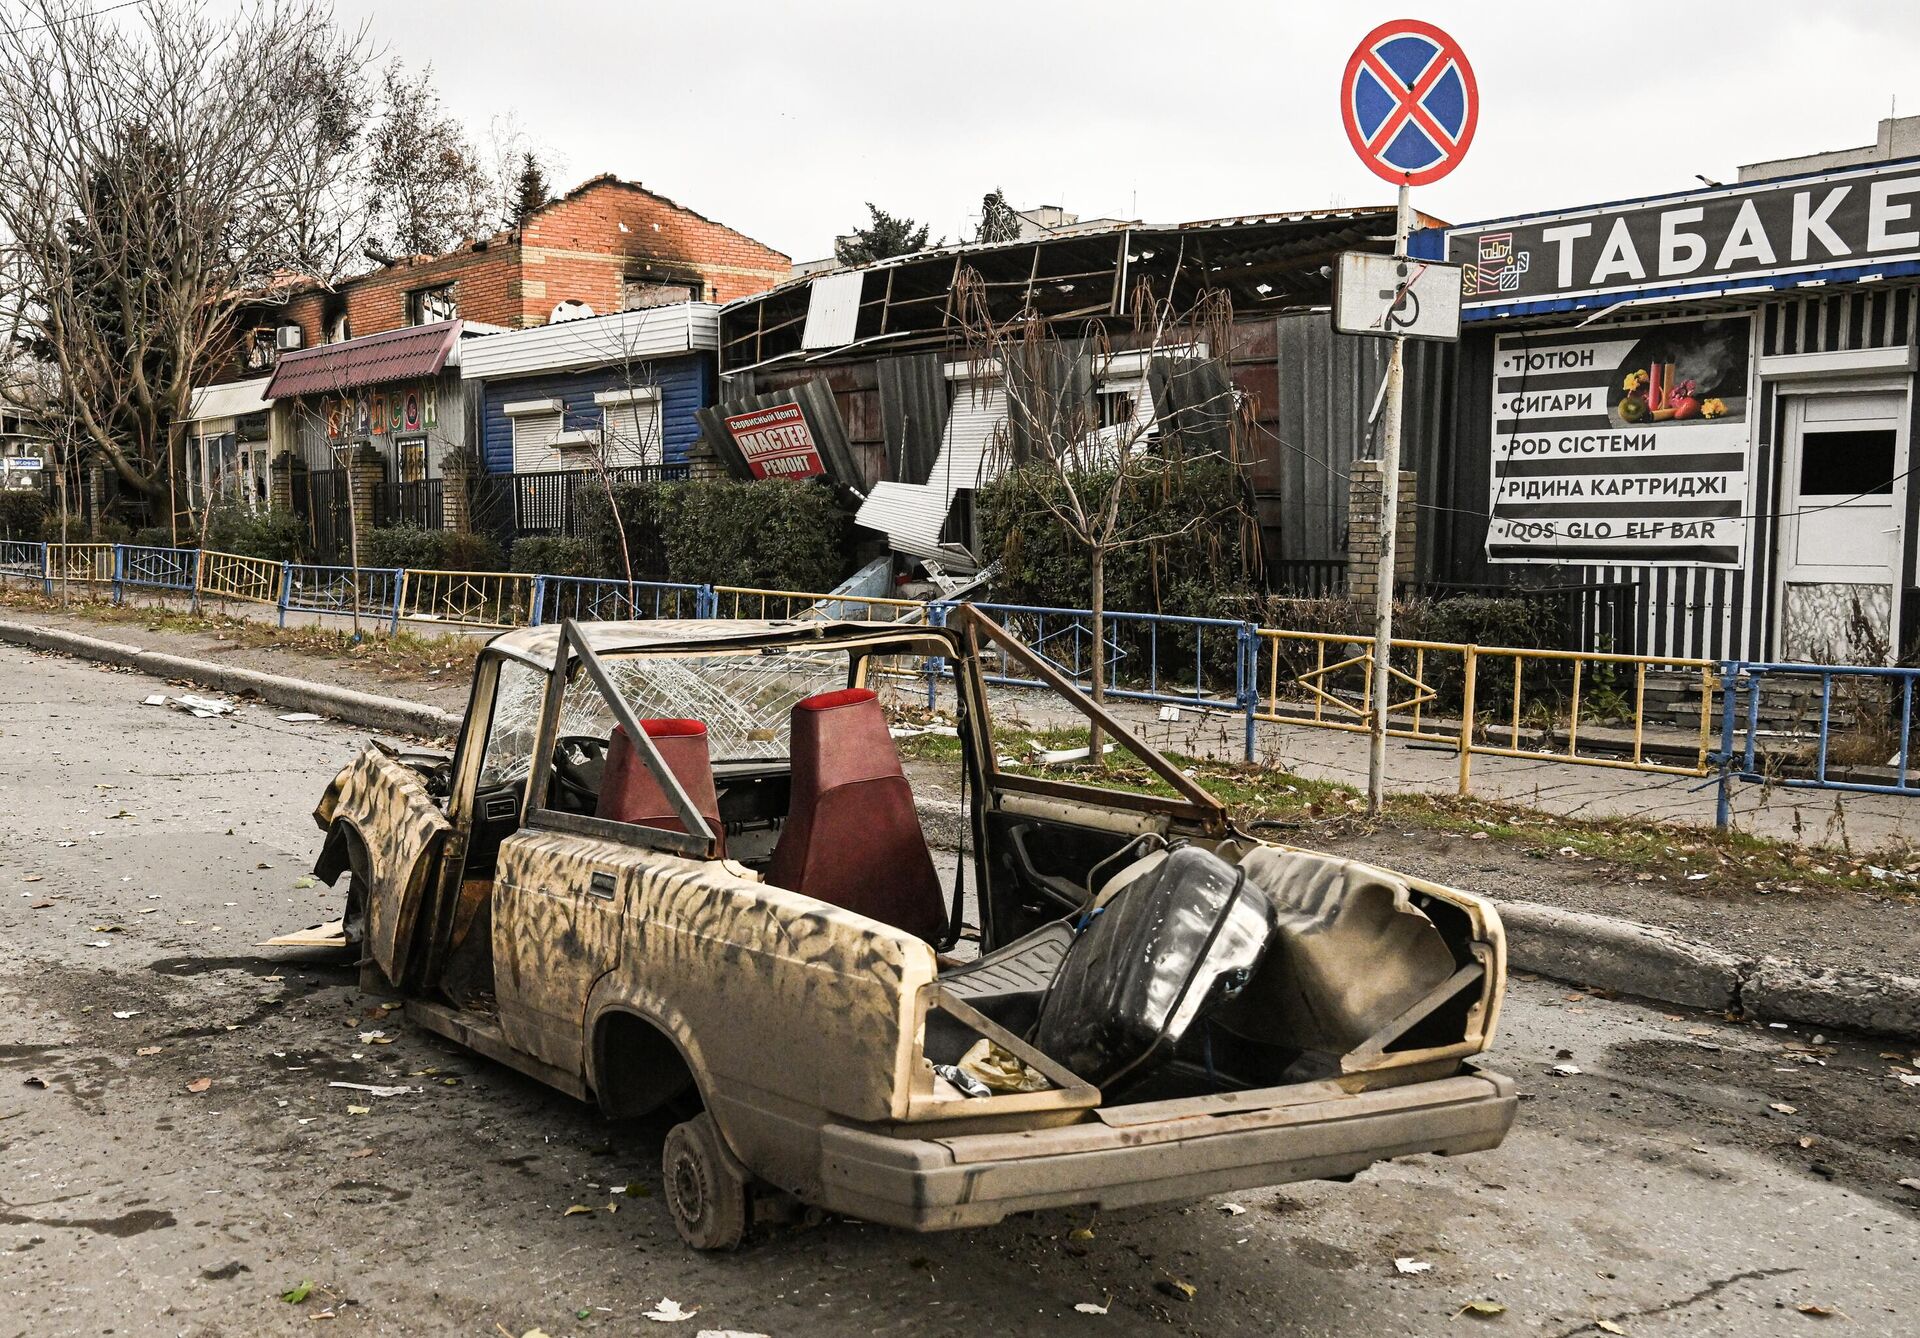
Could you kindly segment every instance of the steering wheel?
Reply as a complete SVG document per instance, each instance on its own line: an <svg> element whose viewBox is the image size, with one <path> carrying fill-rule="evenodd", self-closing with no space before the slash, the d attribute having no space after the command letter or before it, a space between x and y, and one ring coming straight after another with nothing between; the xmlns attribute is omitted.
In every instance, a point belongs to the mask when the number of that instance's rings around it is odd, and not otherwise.
<svg viewBox="0 0 1920 1338"><path fill-rule="evenodd" d="M561 790L581 812L591 813L597 807L601 780L608 748L608 740L588 735L564 735L557 739L553 758L555 778Z"/></svg>

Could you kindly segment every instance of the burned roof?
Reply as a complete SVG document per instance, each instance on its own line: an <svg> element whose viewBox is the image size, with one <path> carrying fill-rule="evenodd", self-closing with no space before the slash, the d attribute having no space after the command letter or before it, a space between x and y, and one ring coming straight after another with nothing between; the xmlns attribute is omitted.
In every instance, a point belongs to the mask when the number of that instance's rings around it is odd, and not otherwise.
<svg viewBox="0 0 1920 1338"><path fill-rule="evenodd" d="M861 274L857 317L847 346L872 343L878 351L951 343L955 336L951 291L962 268L971 268L984 280L996 319L1011 319L1025 310L1054 321L1125 317L1139 283L1148 283L1156 298L1187 307L1205 289L1227 290L1238 313L1268 312L1327 304L1331 296L1331 280L1320 272L1343 250L1389 250L1394 210L1389 205L1222 218L1165 227L1130 223L1072 230L1014 242L952 246L809 275L727 305L721 312L721 369L724 373L834 350L803 347L802 340L816 279Z"/></svg>
<svg viewBox="0 0 1920 1338"><path fill-rule="evenodd" d="M590 649L599 655L660 651L683 652L710 649L720 652L738 651L759 646L834 646L897 633L904 636L928 635L929 629L922 624L881 623L839 620L738 620L656 619L578 623ZM488 642L489 649L547 671L554 665L563 629L556 623L505 631Z"/></svg>

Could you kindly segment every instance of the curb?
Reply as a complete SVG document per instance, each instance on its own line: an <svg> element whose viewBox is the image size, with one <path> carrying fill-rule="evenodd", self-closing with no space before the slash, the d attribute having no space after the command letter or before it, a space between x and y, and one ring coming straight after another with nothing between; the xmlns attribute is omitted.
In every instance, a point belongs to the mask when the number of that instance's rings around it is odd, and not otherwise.
<svg viewBox="0 0 1920 1338"><path fill-rule="evenodd" d="M168 654L63 630L0 620L0 641L130 668L165 679L182 679L226 693L251 693L268 702L295 711L309 711L373 730L431 738L452 738L463 718L438 708L309 681Z"/></svg>
<svg viewBox="0 0 1920 1338"><path fill-rule="evenodd" d="M1759 1019L1920 1039L1920 977L1803 968L1778 958L1745 959L1658 927L1528 902L1496 902L1507 932L1509 965L1551 978L1711 1012L1742 1012ZM324 714L351 725L430 738L452 738L463 719L439 708L288 677L165 654L62 630L0 620L0 641L122 666L165 678L182 679L227 692L250 692L278 706ZM956 848L965 826L959 804L930 796L917 804L929 844L944 851Z"/></svg>

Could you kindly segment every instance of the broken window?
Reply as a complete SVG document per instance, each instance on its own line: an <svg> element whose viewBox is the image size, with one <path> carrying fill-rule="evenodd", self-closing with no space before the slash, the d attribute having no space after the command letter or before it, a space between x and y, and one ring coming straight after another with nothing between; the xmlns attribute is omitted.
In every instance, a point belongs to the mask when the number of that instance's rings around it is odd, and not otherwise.
<svg viewBox="0 0 1920 1338"><path fill-rule="evenodd" d="M407 294L407 312L409 325L423 325L454 319L458 314L454 284L448 283L429 288L413 290Z"/></svg>

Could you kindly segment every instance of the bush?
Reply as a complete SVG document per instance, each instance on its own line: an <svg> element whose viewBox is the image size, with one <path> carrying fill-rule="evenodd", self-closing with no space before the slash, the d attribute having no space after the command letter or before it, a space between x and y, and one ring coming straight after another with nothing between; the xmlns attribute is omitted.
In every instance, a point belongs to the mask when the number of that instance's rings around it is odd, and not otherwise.
<svg viewBox="0 0 1920 1338"><path fill-rule="evenodd" d="M364 567L464 571L498 571L504 568L504 557L497 542L487 535L463 533L441 529L426 529L411 523L373 528L360 536L359 563Z"/></svg>
<svg viewBox="0 0 1920 1338"><path fill-rule="evenodd" d="M49 510L42 494L36 489L0 492L0 539L38 541L44 536Z"/></svg>
<svg viewBox="0 0 1920 1338"><path fill-rule="evenodd" d="M287 511L252 513L239 506L230 504L215 509L208 521L205 533L205 546L211 550L279 561L294 560L301 556L306 535L305 528L298 517ZM179 547L192 547L198 544L199 535L184 529L179 534ZM161 528L157 533L165 537L167 532ZM160 542L165 547L168 541L163 537Z"/></svg>
<svg viewBox="0 0 1920 1338"><path fill-rule="evenodd" d="M584 539L550 536L530 536L515 540L508 563L513 571L560 576L589 576L597 573L591 546Z"/></svg>
<svg viewBox="0 0 1920 1338"><path fill-rule="evenodd" d="M626 484L614 488L614 501L625 524L636 577L810 591L830 590L845 574L849 519L826 486L809 481L697 479L682 482ZM604 495L591 491L580 494L581 528L602 574L622 575L621 543Z"/></svg>
<svg viewBox="0 0 1920 1338"><path fill-rule="evenodd" d="M1105 563L1105 608L1193 616L1237 616L1226 601L1250 596L1256 588L1243 542L1242 482L1235 467L1222 460L1203 460L1134 488L1122 503L1121 529L1138 534L1179 530L1198 514L1213 518L1166 539L1110 550ZM1047 500L1064 501L1067 485L1046 466L1034 465L991 481L976 493L976 511L982 551L997 558L1001 567L993 582L993 598L1004 602L1059 607L1089 607L1091 597L1089 549L1048 510ZM1106 495L1107 477L1092 473L1078 480L1083 502Z"/></svg>
<svg viewBox="0 0 1920 1338"><path fill-rule="evenodd" d="M174 547L173 536L165 526L147 526L135 530L130 541L133 545L141 547L159 548Z"/></svg>

